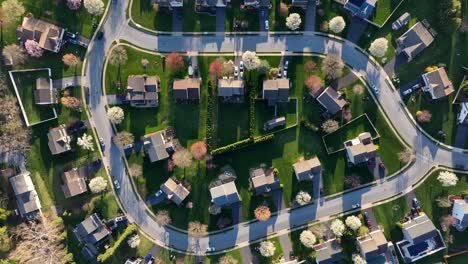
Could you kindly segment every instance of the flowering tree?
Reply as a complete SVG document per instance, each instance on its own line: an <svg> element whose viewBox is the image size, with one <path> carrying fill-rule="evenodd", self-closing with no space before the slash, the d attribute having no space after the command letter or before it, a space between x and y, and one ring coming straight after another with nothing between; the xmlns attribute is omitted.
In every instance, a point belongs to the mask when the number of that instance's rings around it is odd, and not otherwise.
<svg viewBox="0 0 468 264"><path fill-rule="evenodd" d="M130 248L137 248L139 245L141 241L139 235L137 234L134 235L129 237L127 241L128 244Z"/></svg>
<svg viewBox="0 0 468 264"><path fill-rule="evenodd" d="M344 64L340 57L334 54L328 54L322 62L322 70L325 74L327 79L332 80L341 77L343 73Z"/></svg>
<svg viewBox="0 0 468 264"><path fill-rule="evenodd" d="M279 68L273 67L275 68L271 68L269 72L269 76L270 78L274 78L278 75L279 71Z"/></svg>
<svg viewBox="0 0 468 264"><path fill-rule="evenodd" d="M118 46L113 49L112 50L109 56L109 63L112 65L118 66L122 65L126 63L128 59L128 57L126 49L122 46Z"/></svg>
<svg viewBox="0 0 468 264"><path fill-rule="evenodd" d="M306 73L310 74L315 70L317 69L317 65L314 61L311 60L307 61L304 65L304 69L306 72Z"/></svg>
<svg viewBox="0 0 468 264"><path fill-rule="evenodd" d="M243 53L242 58L243 61L246 69L249 70L253 70L259 67L260 63L260 59L258 57L255 52L251 51L247 51Z"/></svg>
<svg viewBox="0 0 468 264"><path fill-rule="evenodd" d="M369 48L369 52L374 56L379 58L385 56L386 53L388 48L388 41L387 39L382 37L383 38L378 38L374 40L371 44Z"/></svg>
<svg viewBox="0 0 468 264"><path fill-rule="evenodd" d="M81 59L73 54L72 53L68 53L68 54L63 55L62 60L65 65L70 66L76 66L81 64Z"/></svg>
<svg viewBox="0 0 468 264"><path fill-rule="evenodd" d="M38 58L42 56L43 54L43 50L36 41L32 40L26 40L25 45L26 52L32 57Z"/></svg>
<svg viewBox="0 0 468 264"><path fill-rule="evenodd" d="M356 264L366 264L367 262L366 260L361 257L361 256L357 254L353 254L352 259L353 263Z"/></svg>
<svg viewBox="0 0 468 264"><path fill-rule="evenodd" d="M107 111L107 115L110 121L115 124L119 124L123 121L124 117L124 113L123 109L117 106L116 106L109 108Z"/></svg>
<svg viewBox="0 0 468 264"><path fill-rule="evenodd" d="M269 207L264 205L260 205L262 206L258 206L254 211L254 214L257 220L262 221L267 221L271 216L271 212Z"/></svg>
<svg viewBox="0 0 468 264"><path fill-rule="evenodd" d="M75 97L71 96L64 96L60 98L61 104L66 107L72 109L76 111L80 111L81 109L82 103L81 105L81 100Z"/></svg>
<svg viewBox="0 0 468 264"><path fill-rule="evenodd" d="M142 67L146 69L149 64L150 63L148 59L144 58L143 58L140 63L141 63Z"/></svg>
<svg viewBox="0 0 468 264"><path fill-rule="evenodd" d="M408 163L412 159L413 155L413 151L409 148L404 148L406 149L398 153L398 157L400 161L404 163Z"/></svg>
<svg viewBox="0 0 468 264"><path fill-rule="evenodd" d="M20 65L25 63L27 59L27 56L24 49L21 47L15 44L12 44L5 46L3 50L3 56L7 58L11 61L12 65Z"/></svg>
<svg viewBox="0 0 468 264"><path fill-rule="evenodd" d="M216 61L211 62L209 66L209 72L212 76L214 78L218 78L222 76L223 72L223 63L220 61L218 60L214 60Z"/></svg>
<svg viewBox="0 0 468 264"><path fill-rule="evenodd" d="M190 150L195 160L201 160L207 153L207 147L205 142L204 141L200 141L195 143L191 146Z"/></svg>
<svg viewBox="0 0 468 264"><path fill-rule="evenodd" d="M300 15L297 13L291 13L286 19L286 26L291 30L296 30L299 28L302 21Z"/></svg>
<svg viewBox="0 0 468 264"><path fill-rule="evenodd" d="M104 11L104 3L100 0L84 0L84 5L86 9L88 12L89 13L94 16L98 16L102 14Z"/></svg>
<svg viewBox="0 0 468 264"><path fill-rule="evenodd" d="M67 0L67 7L71 10L78 10L81 6L81 0Z"/></svg>
<svg viewBox="0 0 468 264"><path fill-rule="evenodd" d="M222 209L221 207L214 204L213 204L209 206L208 210L211 215L217 215L221 213Z"/></svg>
<svg viewBox="0 0 468 264"><path fill-rule="evenodd" d="M442 185L444 187L451 187L456 185L459 179L458 178L455 173L454 173L447 171L441 171L438 176L437 179Z"/></svg>
<svg viewBox="0 0 468 264"><path fill-rule="evenodd" d="M134 142L134 135L131 133L126 131L122 131L122 132L117 133L113 138L114 143L119 147L122 148Z"/></svg>
<svg viewBox="0 0 468 264"><path fill-rule="evenodd" d="M222 71L223 75L229 76L233 74L234 72L234 68L235 66L233 61L231 60L227 60L229 61L225 61L222 63L223 65Z"/></svg>
<svg viewBox="0 0 468 264"><path fill-rule="evenodd" d="M239 261L235 259L235 258L230 255L224 255L226 256L222 256L218 261L219 264L237 264L238 262Z"/></svg>
<svg viewBox="0 0 468 264"><path fill-rule="evenodd" d="M432 119L432 115L430 111L426 110L421 110L416 112L416 117L419 122L423 123L427 123L431 121Z"/></svg>
<svg viewBox="0 0 468 264"><path fill-rule="evenodd" d="M316 75L313 75L309 77L304 81L304 85L308 88L309 92L314 93L318 91L322 86L322 81L320 77Z"/></svg>
<svg viewBox="0 0 468 264"><path fill-rule="evenodd" d="M89 151L94 151L93 137L91 135L87 135L85 132L82 137L78 137L77 141L77 145L78 145L82 148Z"/></svg>
<svg viewBox="0 0 468 264"><path fill-rule="evenodd" d="M296 196L295 199L296 203L300 205L301 206L310 203L311 199L311 195L308 193L304 191L299 191Z"/></svg>
<svg viewBox="0 0 468 264"><path fill-rule="evenodd" d="M308 248L312 248L313 246L316 242L316 238L314 234L310 231L308 230L304 230L300 235L300 240L303 245Z"/></svg>
<svg viewBox="0 0 468 264"><path fill-rule="evenodd" d="M322 130L326 133L331 133L339 129L339 124L336 120L328 119L322 125Z"/></svg>
<svg viewBox="0 0 468 264"><path fill-rule="evenodd" d="M167 66L170 70L174 72L178 72L182 70L184 66L184 61L182 57L179 53L175 52L171 52L166 58L165 62Z"/></svg>
<svg viewBox="0 0 468 264"><path fill-rule="evenodd" d="M335 236L338 237L342 237L344 233L346 228L342 221L338 219L337 219L333 221L330 226L330 229Z"/></svg>
<svg viewBox="0 0 468 264"><path fill-rule="evenodd" d="M320 25L320 31L325 32L329 31L329 22L327 21L323 21Z"/></svg>
<svg viewBox="0 0 468 264"><path fill-rule="evenodd" d="M175 165L181 168L183 168L187 167L191 165L193 156L192 155L187 149L184 149L177 151L173 154L172 159Z"/></svg>
<svg viewBox="0 0 468 264"><path fill-rule="evenodd" d="M98 176L90 180L89 185L89 187L92 193L96 193L95 194L103 192L107 187L107 180L106 180L102 177Z"/></svg>
<svg viewBox="0 0 468 264"><path fill-rule="evenodd" d="M332 32L337 33L339 33L343 31L346 25L346 24L342 16L337 16L333 18L329 21L329 28Z"/></svg>
<svg viewBox="0 0 468 264"><path fill-rule="evenodd" d="M171 218L168 211L166 210L159 210L156 214L156 220L159 224L163 226L167 225L171 223Z"/></svg>
<svg viewBox="0 0 468 264"><path fill-rule="evenodd" d="M260 253L263 257L272 257L274 254L276 250L276 247L273 242L269 241L262 241L259 246L258 249Z"/></svg>
<svg viewBox="0 0 468 264"><path fill-rule="evenodd" d="M361 225L362 225L361 220L357 217L353 215L346 218L345 222L348 227L354 231L358 230Z"/></svg>
<svg viewBox="0 0 468 264"><path fill-rule="evenodd" d="M25 9L22 3L17 0L7 0L3 2L2 1L1 7L2 13L3 23L8 24L6 25L16 22L19 17L25 13Z"/></svg>

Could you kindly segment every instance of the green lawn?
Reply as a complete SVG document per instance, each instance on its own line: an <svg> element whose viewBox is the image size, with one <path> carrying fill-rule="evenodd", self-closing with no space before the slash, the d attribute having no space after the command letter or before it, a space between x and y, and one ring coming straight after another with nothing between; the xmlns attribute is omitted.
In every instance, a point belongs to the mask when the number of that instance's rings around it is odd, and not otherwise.
<svg viewBox="0 0 468 264"><path fill-rule="evenodd" d="M183 30L186 32L209 32L216 31L216 16L205 14L195 12L195 1L184 1L183 8Z"/></svg>
<svg viewBox="0 0 468 264"><path fill-rule="evenodd" d="M285 127L288 127L296 124L296 100L292 100L286 103L278 103L276 110L276 117L286 117L286 126L277 127L271 130L264 130L264 124L271 119L275 118L275 107L269 106L267 102L263 100L257 100L255 104L256 116L256 128L255 135L258 136L269 133L273 131L279 130Z"/></svg>
<svg viewBox="0 0 468 264"><path fill-rule="evenodd" d="M224 146L249 137L249 116L248 112L249 108L248 103L236 104L218 103L218 113L217 126L218 130L217 134L218 142L217 141L218 146Z"/></svg>
<svg viewBox="0 0 468 264"><path fill-rule="evenodd" d="M270 31L290 31L290 30L286 25L286 19L288 15L284 16L281 16L279 12L279 1L272 1L272 7L269 14L269 25ZM298 13L301 17L302 22L300 26L296 31L304 31L306 16L305 18L306 11L299 7L290 6L289 10L289 14L296 13ZM285 1L281 1L282 2L287 2Z"/></svg>
<svg viewBox="0 0 468 264"><path fill-rule="evenodd" d="M159 31L172 31L172 11L160 7L157 12L153 7L150 0L133 0L131 6L130 10L133 20L137 23L146 28Z"/></svg>
<svg viewBox="0 0 468 264"><path fill-rule="evenodd" d="M404 218L405 215L411 211L405 198L406 197L401 197L395 200L378 206L373 208L374 214L376 218L377 223L383 226L385 235L388 239L393 241L394 243L400 241L403 237L401 230L397 228L395 224Z"/></svg>
<svg viewBox="0 0 468 264"><path fill-rule="evenodd" d="M330 31L329 33L337 35L342 37L346 37L350 22L348 18L348 13L347 11L343 9L343 5L338 3L335 1L321 1L321 6L317 8L316 23L316 31L320 31L321 24L325 21L329 21L334 17L338 16L342 16L345 19L346 25L345 29L340 33L336 34ZM320 17L319 10L322 9L324 15Z"/></svg>
<svg viewBox="0 0 468 264"><path fill-rule="evenodd" d="M376 5L376 7L374 11L374 13L370 19L373 22L379 25L383 25L392 12L396 9L399 3L403 1L404 0L380 0Z"/></svg>

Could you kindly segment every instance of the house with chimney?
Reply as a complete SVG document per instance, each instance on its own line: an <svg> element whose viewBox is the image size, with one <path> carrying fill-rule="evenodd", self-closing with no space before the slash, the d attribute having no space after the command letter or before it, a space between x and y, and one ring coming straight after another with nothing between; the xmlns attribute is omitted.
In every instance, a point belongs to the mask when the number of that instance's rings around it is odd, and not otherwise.
<svg viewBox="0 0 468 264"><path fill-rule="evenodd" d="M177 182L171 178L169 178L166 182L161 185L160 188L165 194L167 199L172 201L173 202L178 206L183 202L190 193L182 184Z"/></svg>
<svg viewBox="0 0 468 264"><path fill-rule="evenodd" d="M314 176L320 177L321 175L322 169L321 164L318 158L316 157L309 159L300 161L293 164L293 170L298 181L309 181L313 180Z"/></svg>
<svg viewBox="0 0 468 264"><path fill-rule="evenodd" d="M37 42L40 48L51 52L58 53L60 50L64 42L63 39L65 33L64 29L51 23L47 22L43 20L37 19L31 15L23 18L22 24L16 29L16 33L19 41L24 44L28 40L33 40Z"/></svg>
<svg viewBox="0 0 468 264"><path fill-rule="evenodd" d="M142 139L144 152L151 162L155 162L167 159L174 153L173 139L166 135L165 131L159 131L145 135Z"/></svg>
<svg viewBox="0 0 468 264"><path fill-rule="evenodd" d="M396 40L397 48L397 54L403 53L410 62L412 60L433 42L434 38L427 27L421 22L418 22Z"/></svg>
<svg viewBox="0 0 468 264"><path fill-rule="evenodd" d="M41 204L30 174L29 172L24 172L20 174L9 178L9 181L12 187L15 196L18 209L20 215L24 218L29 220L33 219L42 214L41 209Z"/></svg>
<svg viewBox="0 0 468 264"><path fill-rule="evenodd" d="M430 95L432 100L435 100L443 98L451 94L455 91L454 87L447 74L445 68L441 67L426 73L422 75L424 85L421 89L426 92Z"/></svg>
<svg viewBox="0 0 468 264"><path fill-rule="evenodd" d="M214 186L210 188L211 200L213 204L220 207L227 206L237 203L241 201L241 198L238 192L235 184L233 180L229 182L220 184L221 185Z"/></svg>
<svg viewBox="0 0 468 264"><path fill-rule="evenodd" d="M54 128L50 129L47 135L48 139L48 145L52 155L55 155L63 153L71 150L71 142L72 138L70 134L68 132L66 125L63 124L59 126Z"/></svg>
<svg viewBox="0 0 468 264"><path fill-rule="evenodd" d="M347 103L337 91L330 87L328 87L320 93L316 98L317 101L325 108L327 112L333 115L341 111L346 104Z"/></svg>
<svg viewBox="0 0 468 264"><path fill-rule="evenodd" d="M280 184L279 179L275 173L273 168L266 169L261 167L250 170L250 188L254 191L256 195L260 195L281 188Z"/></svg>

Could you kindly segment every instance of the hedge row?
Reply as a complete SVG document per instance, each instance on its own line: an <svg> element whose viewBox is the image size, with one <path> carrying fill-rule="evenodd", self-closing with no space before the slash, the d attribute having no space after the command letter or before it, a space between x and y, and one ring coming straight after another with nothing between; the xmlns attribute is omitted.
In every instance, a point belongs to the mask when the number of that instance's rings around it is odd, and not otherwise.
<svg viewBox="0 0 468 264"><path fill-rule="evenodd" d="M207 106L207 113L206 134L207 146L209 150L214 148L213 131L214 130L213 125L213 111L216 98L213 96L211 82L208 85L208 93L209 91Z"/></svg>
<svg viewBox="0 0 468 264"><path fill-rule="evenodd" d="M128 225L124 232L120 235L117 241L115 241L114 245L106 250L103 254L99 254L97 258L98 262L102 263L106 261L111 257L113 256L115 252L120 246L125 239L130 235L137 231L137 227L135 225L131 224L129 225Z"/></svg>
<svg viewBox="0 0 468 264"><path fill-rule="evenodd" d="M255 109L255 102L256 94L255 89L251 88L251 90L249 94L249 137L252 138L254 137L256 124Z"/></svg>
<svg viewBox="0 0 468 264"><path fill-rule="evenodd" d="M213 149L211 152L212 155L215 155L224 153L240 149L241 148L252 145L269 140L273 139L275 134L271 134L269 135L253 138L249 138L242 140L236 142L219 148Z"/></svg>

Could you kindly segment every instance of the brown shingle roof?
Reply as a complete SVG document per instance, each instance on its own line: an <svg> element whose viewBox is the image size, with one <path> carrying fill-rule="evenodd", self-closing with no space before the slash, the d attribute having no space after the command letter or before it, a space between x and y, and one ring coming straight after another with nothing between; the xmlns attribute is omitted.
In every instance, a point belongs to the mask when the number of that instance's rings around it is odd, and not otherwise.
<svg viewBox="0 0 468 264"><path fill-rule="evenodd" d="M428 90L432 97L432 99L438 99L446 96L454 92L454 88L452 82L450 81L444 68L439 68L435 70L424 74L423 75L423 79Z"/></svg>
<svg viewBox="0 0 468 264"><path fill-rule="evenodd" d="M173 92L175 99L180 100L196 100L200 99L200 88L201 80L196 78L188 78L184 79L174 80L173 85Z"/></svg>
<svg viewBox="0 0 468 264"><path fill-rule="evenodd" d="M83 193L87 191L87 186L85 180L86 175L85 174L85 170L81 169L75 169L77 168L67 171L62 174L62 179L64 184L62 185L62 189L64 193L65 198L67 198L75 196Z"/></svg>
<svg viewBox="0 0 468 264"><path fill-rule="evenodd" d="M31 40L38 42L39 46L44 49L55 52L58 52L60 48L64 32L64 29L53 24L39 19L33 18L32 16L28 16L23 18L22 25L17 28L17 34L18 38L22 41Z"/></svg>

